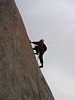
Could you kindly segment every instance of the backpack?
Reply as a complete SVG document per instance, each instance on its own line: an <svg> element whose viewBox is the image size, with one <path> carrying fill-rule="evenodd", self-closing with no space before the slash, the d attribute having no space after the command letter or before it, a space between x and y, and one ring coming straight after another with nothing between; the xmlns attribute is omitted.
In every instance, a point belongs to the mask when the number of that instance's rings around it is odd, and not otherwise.
<svg viewBox="0 0 75 100"><path fill-rule="evenodd" d="M45 44L43 44L44 53L45 51L46 53L47 48Z"/></svg>

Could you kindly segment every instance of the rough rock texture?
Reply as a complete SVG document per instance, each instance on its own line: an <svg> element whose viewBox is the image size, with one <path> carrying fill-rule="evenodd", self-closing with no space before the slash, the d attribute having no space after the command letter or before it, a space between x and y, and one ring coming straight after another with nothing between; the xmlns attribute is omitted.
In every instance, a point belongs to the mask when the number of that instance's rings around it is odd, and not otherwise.
<svg viewBox="0 0 75 100"><path fill-rule="evenodd" d="M30 42L28 37L24 26L22 20L15 3L14 0L0 0L0 100L54 100L53 96L42 74L39 68L32 50Z"/></svg>

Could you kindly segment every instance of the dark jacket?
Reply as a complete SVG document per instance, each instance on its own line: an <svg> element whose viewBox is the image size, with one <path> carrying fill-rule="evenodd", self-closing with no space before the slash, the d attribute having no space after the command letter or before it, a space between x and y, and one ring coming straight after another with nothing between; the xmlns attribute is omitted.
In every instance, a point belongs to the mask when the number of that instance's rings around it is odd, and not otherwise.
<svg viewBox="0 0 75 100"><path fill-rule="evenodd" d="M41 41L37 41L39 42L31 42L34 44L38 46L41 51L42 49L42 52L45 52L47 49L46 45Z"/></svg>

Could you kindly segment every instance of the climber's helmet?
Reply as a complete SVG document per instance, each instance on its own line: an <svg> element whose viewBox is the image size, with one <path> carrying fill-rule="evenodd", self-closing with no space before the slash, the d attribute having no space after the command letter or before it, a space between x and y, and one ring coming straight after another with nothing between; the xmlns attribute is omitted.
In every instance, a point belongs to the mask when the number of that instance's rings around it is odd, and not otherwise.
<svg viewBox="0 0 75 100"><path fill-rule="evenodd" d="M44 39L41 39L40 42L44 42Z"/></svg>

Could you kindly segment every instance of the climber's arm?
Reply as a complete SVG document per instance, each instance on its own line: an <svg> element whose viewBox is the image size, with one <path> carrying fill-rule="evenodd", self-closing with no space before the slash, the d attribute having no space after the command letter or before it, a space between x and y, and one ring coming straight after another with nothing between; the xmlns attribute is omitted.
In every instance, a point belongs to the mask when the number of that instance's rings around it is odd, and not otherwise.
<svg viewBox="0 0 75 100"><path fill-rule="evenodd" d="M40 43L38 42L30 42L37 45Z"/></svg>

